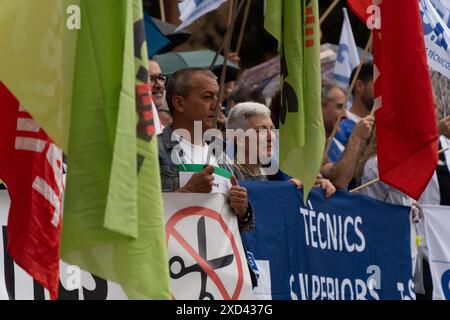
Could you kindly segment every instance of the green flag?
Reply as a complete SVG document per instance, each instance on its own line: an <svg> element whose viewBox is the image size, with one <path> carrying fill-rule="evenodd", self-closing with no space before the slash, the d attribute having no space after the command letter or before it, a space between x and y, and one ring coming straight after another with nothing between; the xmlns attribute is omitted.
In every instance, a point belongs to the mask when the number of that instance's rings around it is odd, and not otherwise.
<svg viewBox="0 0 450 320"><path fill-rule="evenodd" d="M320 170L325 141L325 135L321 107L321 76L320 53L320 33L317 0L266 0L266 6L265 29L278 40L278 48L281 60L282 87L282 110L280 110L280 169L290 175L301 179L304 184L304 200L306 201L309 192L313 185Z"/></svg>
<svg viewBox="0 0 450 320"><path fill-rule="evenodd" d="M163 213L156 140L152 139L153 129L150 89L148 83L147 57L141 0L81 0L81 29L78 35L69 141L68 176L64 207L61 258L67 262L76 265L96 275L120 284L130 299L171 299L163 217Z"/></svg>

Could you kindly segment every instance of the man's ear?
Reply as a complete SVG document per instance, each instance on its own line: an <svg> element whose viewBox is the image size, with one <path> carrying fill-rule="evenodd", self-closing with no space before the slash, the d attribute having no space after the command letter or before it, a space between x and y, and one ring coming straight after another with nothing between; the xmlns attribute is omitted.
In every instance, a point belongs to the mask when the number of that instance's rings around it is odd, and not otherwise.
<svg viewBox="0 0 450 320"><path fill-rule="evenodd" d="M358 79L355 84L355 93L359 93L363 92L365 84L364 83L364 82Z"/></svg>
<svg viewBox="0 0 450 320"><path fill-rule="evenodd" d="M176 111L179 113L184 113L185 109L184 98L178 95L174 95L172 98L172 104L174 107L175 111Z"/></svg>

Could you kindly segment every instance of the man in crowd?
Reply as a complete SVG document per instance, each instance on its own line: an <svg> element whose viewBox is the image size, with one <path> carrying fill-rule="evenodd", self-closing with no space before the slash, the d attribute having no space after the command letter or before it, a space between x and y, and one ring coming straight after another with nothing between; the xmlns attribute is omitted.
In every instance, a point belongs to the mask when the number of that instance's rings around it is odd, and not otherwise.
<svg viewBox="0 0 450 320"><path fill-rule="evenodd" d="M339 189L346 188L354 177L358 159L365 146L365 142L369 139L374 125L374 118L369 115L355 123L345 117L341 122L341 129L344 128L345 132L350 134L345 146L338 138L334 138L328 155L328 159L321 169L321 173L323 177L329 179L334 186ZM329 79L322 82L322 109L325 129L327 138L330 137L340 112L345 103L345 95L342 89ZM362 95L358 94L358 98L354 110L360 114L365 102L362 104ZM358 92L364 92L361 88L363 81L359 81L359 87ZM369 96L366 100L371 100Z"/></svg>
<svg viewBox="0 0 450 320"><path fill-rule="evenodd" d="M159 156L162 187L163 192L209 193L213 190L215 166L232 172L229 165L222 161L223 154L209 154L209 148L204 139L204 131L213 128L214 117L218 96L218 85L216 77L212 72L198 68L191 68L177 71L171 77L166 89L166 98L168 106L173 118L172 126L167 126L158 137ZM246 189L238 185L237 179L233 175L228 192L229 198L229 205L238 218L239 225L241 230L248 230L253 228L253 216L251 208L248 203ZM183 186L180 182L180 168L187 164L204 164L204 170L194 173ZM195 122L201 125L201 134L195 134ZM188 138L180 133L188 132Z"/></svg>
<svg viewBox="0 0 450 320"><path fill-rule="evenodd" d="M323 120L327 140L331 135L337 120L344 107L346 99L345 91L340 87L332 80L326 79L322 79L322 85L321 96ZM329 160L333 162L337 162L341 156L345 148L338 140L334 137L328 154Z"/></svg>
<svg viewBox="0 0 450 320"><path fill-rule="evenodd" d="M352 93L352 105L350 109L346 111L346 118L341 121L339 130L336 134L336 139L345 146L346 146L356 124L360 121L367 118L370 114L374 105L374 92L373 69L373 63L366 63L362 65L360 73L359 73L354 87ZM351 84L356 74L357 67L352 72L350 79L350 84Z"/></svg>
<svg viewBox="0 0 450 320"><path fill-rule="evenodd" d="M149 60L149 70L150 84L152 88L152 98L158 112L159 119L162 125L165 127L171 124L172 118L168 110L167 106L165 102L165 88L167 77L161 73L161 69L158 63L154 60Z"/></svg>
<svg viewBox="0 0 450 320"><path fill-rule="evenodd" d="M236 176L239 180L262 181L289 181L299 188L303 187L303 183L299 180L288 176L280 171L276 172L268 172L262 163L271 158L273 154L273 148L275 140L275 127L271 118L271 112L269 108L263 104L252 102L244 102L236 105L230 112L227 125L227 129L247 131L252 129L255 134L255 146L250 143L243 137L240 138L235 135L232 137L238 148L238 152L243 152L239 149L244 142L243 149L244 153L242 158L238 156L233 169ZM336 190L329 180L318 177L314 186L320 188L324 189L325 197L330 198ZM252 156L254 151L257 155L252 160ZM265 139L265 143L261 142Z"/></svg>

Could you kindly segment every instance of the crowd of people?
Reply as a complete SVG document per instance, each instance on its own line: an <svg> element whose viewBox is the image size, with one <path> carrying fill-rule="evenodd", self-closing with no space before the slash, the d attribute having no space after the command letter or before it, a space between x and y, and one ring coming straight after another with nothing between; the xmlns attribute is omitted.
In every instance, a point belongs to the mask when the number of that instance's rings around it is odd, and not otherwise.
<svg viewBox="0 0 450 320"><path fill-rule="evenodd" d="M162 74L158 61L150 60L149 67L153 98L164 131L158 137L162 192L207 193L214 192L214 168L222 168L231 172L233 176L228 187L230 206L238 218L240 231L251 230L257 222L245 188L239 186L240 181L268 181L272 180L289 181L300 189L304 184L296 177L291 177L279 170L266 172L268 167L265 159L269 158L271 163L278 161L278 144L276 131L281 100L279 91L269 98L264 96L261 89L238 85L234 82L227 84L228 92L218 104L219 87L217 75L207 70L196 68L182 69L169 76ZM372 112L374 96L373 63L364 63L358 75L353 71L350 82L357 76L351 96L351 105L347 107L346 90L330 79L322 79L322 108L324 129L328 140L332 136L334 127L338 124L338 130L332 139L331 146L322 166L314 187L323 189L327 197L331 197L337 189L348 191L378 178L375 118ZM389 203L411 206L411 236L412 253L416 258L413 267L417 298L431 299L431 279L427 259L427 250L421 208L422 204L450 205L450 175L445 156L441 152L434 176L419 202L415 201L394 188L378 181L360 190L362 194ZM450 139L450 84L438 74L430 72L435 98L436 118L439 136ZM204 137L205 132L214 127L217 117L217 127L224 132L255 131L256 143L249 141L249 136L239 140L237 135L226 136L221 142L224 147L219 153L209 145ZM182 185L179 178L179 167L187 164L204 164L204 169L200 172L193 173L189 180ZM181 129L188 130L188 138L176 134ZM201 135L195 134L195 122L201 125ZM416 236L423 237L422 246L416 247ZM447 140L442 137L438 146L442 149ZM241 157L237 156L236 149L244 150ZM229 150L230 143L237 147ZM336 124L342 114L341 122Z"/></svg>

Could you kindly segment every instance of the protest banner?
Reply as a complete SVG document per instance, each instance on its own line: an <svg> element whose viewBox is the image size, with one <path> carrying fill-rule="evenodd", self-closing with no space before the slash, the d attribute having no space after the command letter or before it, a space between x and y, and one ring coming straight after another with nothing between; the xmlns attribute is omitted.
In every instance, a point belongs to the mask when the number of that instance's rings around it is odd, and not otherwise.
<svg viewBox="0 0 450 320"><path fill-rule="evenodd" d="M428 244L428 255L430 268L433 284L433 300L450 300L450 249L449 245L450 241L450 207L442 206L424 206L425 227L427 246Z"/></svg>
<svg viewBox="0 0 450 320"><path fill-rule="evenodd" d="M230 210L223 194L185 194L169 193L164 195L167 240L172 292L173 298L193 300L204 299L253 299L250 275L238 228L237 220ZM0 190L0 197L0 286L0 300L49 300L49 293L12 260L7 251L7 224L10 201L6 190ZM68 264L60 260L59 300L120 300L127 299L126 293L117 283L103 279L83 270L78 266Z"/></svg>
<svg viewBox="0 0 450 320"><path fill-rule="evenodd" d="M410 243L409 207L391 205L363 196L338 191L334 196L327 200L324 199L323 190L313 190L305 207L301 200L304 195L291 184L284 182L263 183L259 182L247 182L243 185L248 188L249 198L255 213L256 226L254 232L243 232L243 240L253 268L258 278L258 285L254 290L255 299L287 299L312 300L321 299L344 300L361 300L370 299L383 300L415 298L412 276L412 261Z"/></svg>
<svg viewBox="0 0 450 320"><path fill-rule="evenodd" d="M192 300L253 299L250 276L239 232L237 219L228 207L226 198L224 194L185 194L169 193L164 195L165 203L166 233L166 240L168 248L170 274L174 299Z"/></svg>
<svg viewBox="0 0 450 320"><path fill-rule="evenodd" d="M431 68L437 71L449 79L450 79L450 28L441 17L436 9L430 1L431 0L422 0L419 2L420 6L420 12L422 19L423 28L425 45L426 45L427 57L428 63Z"/></svg>
<svg viewBox="0 0 450 320"><path fill-rule="evenodd" d="M0 296L0 300L49 300L50 296L49 292L15 263L7 251L8 237L8 230L7 225L10 200L7 190L0 190ZM61 260L59 261L59 281L58 300L109 300L126 299L126 296L120 286L112 282L104 280L80 269L78 266L70 265Z"/></svg>

